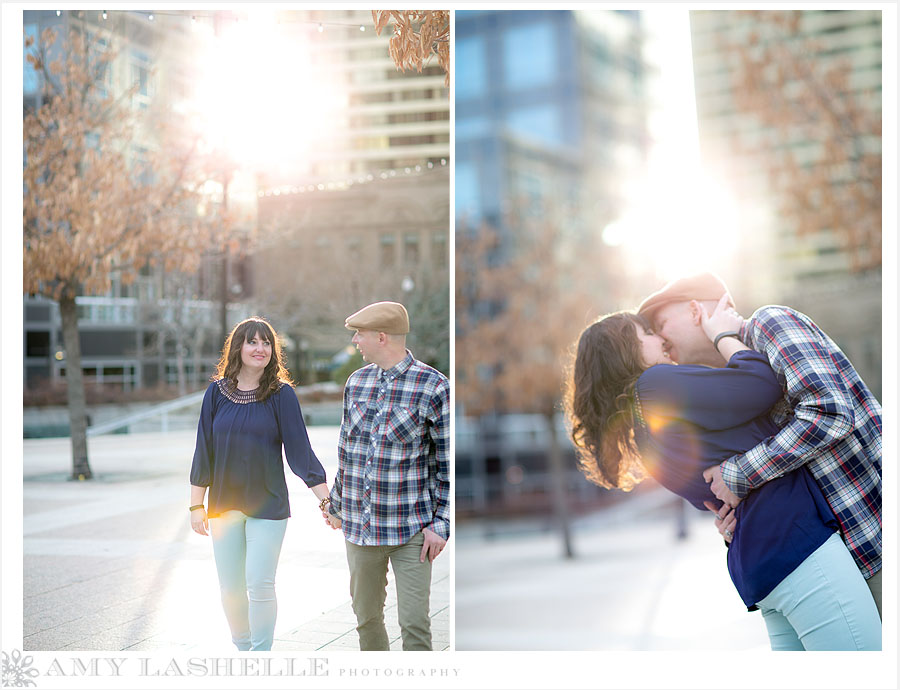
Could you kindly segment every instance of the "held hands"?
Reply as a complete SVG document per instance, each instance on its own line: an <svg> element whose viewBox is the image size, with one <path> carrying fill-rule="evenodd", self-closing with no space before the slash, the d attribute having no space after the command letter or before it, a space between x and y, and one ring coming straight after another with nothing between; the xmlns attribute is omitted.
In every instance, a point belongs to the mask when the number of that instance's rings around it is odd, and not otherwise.
<svg viewBox="0 0 900 690"><path fill-rule="evenodd" d="M704 305L696 301L692 301L692 305L699 309L701 326L708 338L713 341L718 334L729 331L739 331L744 322L744 320L731 305L730 296L726 291L721 297L712 314L708 314Z"/></svg>
<svg viewBox="0 0 900 690"><path fill-rule="evenodd" d="M442 538L432 531L426 528L423 528L424 542L420 557L420 562L425 562L426 556L431 563L439 555L446 545L446 540Z"/></svg>
<svg viewBox="0 0 900 690"><path fill-rule="evenodd" d="M716 527L726 543L730 544L733 538L736 523L736 519L734 509L727 504L717 509L715 505L709 501L703 501L705 506L716 515L715 520Z"/></svg>
<svg viewBox="0 0 900 690"><path fill-rule="evenodd" d="M191 528L197 533L201 535L208 536L208 518L206 510L202 508L194 509L190 514L190 518Z"/></svg>
<svg viewBox="0 0 900 690"><path fill-rule="evenodd" d="M732 508L736 507L741 500L737 495L733 493L725 483L722 474L721 465L716 465L703 471L703 477L706 482L710 484L710 489L715 496Z"/></svg>
<svg viewBox="0 0 900 690"><path fill-rule="evenodd" d="M334 530L341 529L342 525L342 521L338 518L330 513L322 511L322 515L328 525Z"/></svg>

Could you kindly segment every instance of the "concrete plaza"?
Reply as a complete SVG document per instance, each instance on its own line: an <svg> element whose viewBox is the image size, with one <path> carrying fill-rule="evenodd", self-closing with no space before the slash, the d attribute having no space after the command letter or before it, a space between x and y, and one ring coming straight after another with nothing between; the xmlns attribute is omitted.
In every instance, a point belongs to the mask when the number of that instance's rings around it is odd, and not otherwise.
<svg viewBox="0 0 900 690"><path fill-rule="evenodd" d="M613 651L662 650L769 650L765 625L759 612L748 612L733 587L726 568L726 551L709 515L687 507L687 538L677 539L676 504L671 494L658 489L636 494L610 508L575 520L571 534L576 558L564 559L561 536L544 521L521 521L495 525L477 522L458 524L456 529L455 638L456 650Z"/></svg>
<svg viewBox="0 0 900 690"><path fill-rule="evenodd" d="M196 534L189 527L189 473L196 431L99 436L89 439L89 457L96 479L85 482L67 481L71 461L69 439L37 439L24 441L23 474L24 650L172 651L189 654L228 654L233 650L220 598L210 539ZM273 651L359 651L349 593L349 582L343 537L325 525L312 492L286 468L292 512L277 572L278 615ZM450 549L434 562L431 601L434 650L449 650ZM337 465L337 426L309 428L310 440L332 483ZM385 615L392 649L401 649L393 576L389 573L388 596Z"/></svg>

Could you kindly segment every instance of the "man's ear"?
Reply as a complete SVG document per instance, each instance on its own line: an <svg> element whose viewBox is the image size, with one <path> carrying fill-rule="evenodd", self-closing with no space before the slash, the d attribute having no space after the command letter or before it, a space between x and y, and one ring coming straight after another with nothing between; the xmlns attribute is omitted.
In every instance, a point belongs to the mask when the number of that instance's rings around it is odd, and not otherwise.
<svg viewBox="0 0 900 690"><path fill-rule="evenodd" d="M700 325L701 321L701 306L697 300L691 300L689 306L691 317L694 325Z"/></svg>

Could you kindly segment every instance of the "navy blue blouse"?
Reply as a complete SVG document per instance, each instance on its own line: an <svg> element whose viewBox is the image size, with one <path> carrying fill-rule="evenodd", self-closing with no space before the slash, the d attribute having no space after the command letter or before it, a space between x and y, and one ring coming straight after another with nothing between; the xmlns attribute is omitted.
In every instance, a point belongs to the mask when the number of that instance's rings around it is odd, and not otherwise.
<svg viewBox="0 0 900 690"><path fill-rule="evenodd" d="M191 485L209 487L208 515L213 518L228 510L239 510L252 517L267 519L282 519L291 517L281 447L292 471L310 487L326 482L325 471L311 447L297 397L290 386L284 385L263 402L256 401L255 393L230 389L223 379L210 384L203 399L190 478Z"/></svg>
<svg viewBox="0 0 900 690"><path fill-rule="evenodd" d="M681 496L702 511L704 499L721 506L702 476L703 470L746 451L779 431L767 413L784 394L765 356L753 350L735 352L724 369L694 365L655 365L640 375L635 388L637 417L634 436L648 472L663 486ZM736 526L727 557L728 571L743 601L751 609L838 529L838 524L819 487L805 465L750 492L735 510Z"/></svg>

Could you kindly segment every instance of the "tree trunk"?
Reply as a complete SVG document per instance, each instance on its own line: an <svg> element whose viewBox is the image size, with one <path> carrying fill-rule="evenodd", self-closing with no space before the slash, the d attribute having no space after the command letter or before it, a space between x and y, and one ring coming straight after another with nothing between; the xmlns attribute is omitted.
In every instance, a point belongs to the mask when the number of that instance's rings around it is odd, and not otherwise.
<svg viewBox="0 0 900 690"><path fill-rule="evenodd" d="M177 385L179 398L185 396L187 391L186 370L186 363L184 354L185 346L183 331L180 328L176 330L175 338L176 360Z"/></svg>
<svg viewBox="0 0 900 690"><path fill-rule="evenodd" d="M62 297L59 302L63 339L66 355L66 384L72 454L72 472L71 479L78 480L92 479L92 474L88 460L86 429L87 425L85 389L82 369L75 297Z"/></svg>
<svg viewBox="0 0 900 690"><path fill-rule="evenodd" d="M187 391L186 370L186 360L185 353L186 349L185 336L188 320L187 296L185 290L179 287L175 292L175 298L173 309L175 356L177 386L179 398L185 396Z"/></svg>
<svg viewBox="0 0 900 690"><path fill-rule="evenodd" d="M568 498L565 491L565 478L566 472L560 447L553 412L545 415L550 435L549 457L552 480L552 495L554 507L554 513L561 532L565 556L568 560L574 557L574 551L572 545L568 504Z"/></svg>

